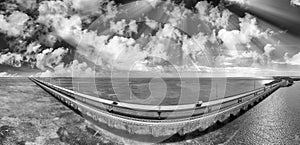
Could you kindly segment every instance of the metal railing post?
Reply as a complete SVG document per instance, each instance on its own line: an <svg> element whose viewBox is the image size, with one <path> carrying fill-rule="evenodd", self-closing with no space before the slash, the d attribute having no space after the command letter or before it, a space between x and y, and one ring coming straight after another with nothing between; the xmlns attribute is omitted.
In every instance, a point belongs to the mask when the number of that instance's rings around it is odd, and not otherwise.
<svg viewBox="0 0 300 145"><path fill-rule="evenodd" d="M79 93L79 82L77 82L77 90Z"/></svg>
<svg viewBox="0 0 300 145"><path fill-rule="evenodd" d="M216 82L216 97L218 100L218 84Z"/></svg>

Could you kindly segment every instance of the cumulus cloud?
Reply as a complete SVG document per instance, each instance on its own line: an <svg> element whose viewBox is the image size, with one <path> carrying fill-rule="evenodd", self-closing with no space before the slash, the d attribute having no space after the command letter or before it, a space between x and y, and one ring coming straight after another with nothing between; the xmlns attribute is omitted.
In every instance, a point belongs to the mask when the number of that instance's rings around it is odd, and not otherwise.
<svg viewBox="0 0 300 145"><path fill-rule="evenodd" d="M225 9L227 10L220 11L218 8L214 8L210 10L208 20L210 22L214 24L212 25L220 28L227 28L227 27L229 24L229 19L232 14L229 10Z"/></svg>
<svg viewBox="0 0 300 145"><path fill-rule="evenodd" d="M34 54L38 51L41 46L39 43L35 42L31 43L27 46L26 54L30 54L34 53Z"/></svg>
<svg viewBox="0 0 300 145"><path fill-rule="evenodd" d="M207 36L202 33L197 34L199 35L195 35L190 39L184 38L183 45L182 47L185 54L187 55L205 51L205 45L209 39L208 36Z"/></svg>
<svg viewBox="0 0 300 145"><path fill-rule="evenodd" d="M153 36L153 37L149 39L156 43L149 43L146 48L142 48L146 51L141 51L140 45L134 39L125 37L122 36L123 35L128 32L131 33L137 33L138 26L134 20L130 20L128 24L124 19L116 22L110 21L110 29L112 33L117 33L121 36L116 36L111 37L103 35L98 36L97 33L90 31L82 31L81 24L81 20L79 16L74 15L70 17L65 17L67 16L66 5L60 2L51 2L46 2L41 5L39 9L40 13L39 22L52 26L55 30L56 34L74 46L77 46L76 52L85 57L90 61L105 68L129 69L130 65L135 62L144 58L148 55L154 55L158 57L161 57L167 60L171 58L166 58L168 49L170 49L165 45L169 42L167 41L164 42L156 41L161 38L176 39L182 36L177 29L168 24L165 25L163 29L162 29L157 32L157 36ZM153 28L157 27L157 23L150 20L145 22ZM109 18L111 14L107 14ZM173 10L177 12L180 10ZM43 69L45 68L39 67Z"/></svg>
<svg viewBox="0 0 300 145"><path fill-rule="evenodd" d="M237 45L242 44L249 44L252 40L254 38L258 38L267 35L265 32L261 32L257 25L256 19L254 18L249 14L248 14L243 18L239 18L240 24L239 23L240 29L241 30L233 30L229 31L225 29L220 30L218 33L218 38L222 40L227 48L227 55L237 56L241 51L245 51L244 50L238 49Z"/></svg>
<svg viewBox="0 0 300 145"><path fill-rule="evenodd" d="M239 18L239 29L229 31L226 29L221 29L218 33L217 37L224 43L224 47L220 50L220 55L216 57L216 61L215 64L220 66L231 67L239 66L240 67L256 67L262 65L262 66L267 64L264 55L268 57L270 60L270 54L275 48L269 45L266 45L264 54L262 54L252 49L250 44L253 38L259 38L268 36L267 32L262 31L258 26L256 20L252 15L246 14L245 18Z"/></svg>
<svg viewBox="0 0 300 145"><path fill-rule="evenodd" d="M162 0L145 0L150 3L152 7L156 7L161 1Z"/></svg>
<svg viewBox="0 0 300 145"><path fill-rule="evenodd" d="M128 23L125 19L118 21L110 21L110 32L119 34L120 35L110 37L109 35L98 35L94 32L82 30L80 17L75 15L66 18L67 12L64 10L57 14L57 11L53 13L49 13L48 10L44 10L44 8L40 8L41 12L39 20L51 21L50 25L54 27L57 35L77 47L76 52L84 56L90 61L105 68L131 69L129 66L144 59L149 56L157 57L175 64L178 67L192 63L199 65L208 57L214 57L210 49L207 45L207 42L218 43L216 37L215 32L218 32L218 39L220 39L224 42L225 54L231 56L224 60L228 60L227 64L232 64L232 66L237 63L242 66L250 66L260 59L257 53L251 53L249 57L249 52L245 53L243 49L239 50L241 45L247 45L253 38L257 38L264 35L257 26L256 19L249 15L244 18L240 18L240 30L234 30L230 31L226 30L231 13L226 10L222 11L216 8L211 8L207 2L202 2L198 5L199 13L199 18L204 20L211 24L213 27L222 29L221 31L217 30L210 31L211 34L199 33L190 39L183 35L174 26L178 25L183 19L185 19L189 11L180 7L176 7L167 13L170 17L169 22L159 29L154 36L148 37L148 41L145 47L141 48L142 44L135 40L124 36L127 30L136 33L138 29L138 25L133 20ZM158 28L158 23L153 20L149 20L146 16L146 24L151 28ZM166 61L162 61L155 64L160 68ZM64 9L67 5L60 3L57 5ZM142 61L137 66L143 66ZM240 53L242 57L232 57L234 56L238 56ZM240 64L240 62L244 62L246 64ZM208 65L207 60L205 65ZM243 60L239 62L238 59ZM45 24L49 24L47 21ZM179 40L177 42L173 40ZM138 67L142 68L146 67Z"/></svg>
<svg viewBox="0 0 300 145"><path fill-rule="evenodd" d="M249 2L249 0L225 0L227 1L240 4L248 4Z"/></svg>
<svg viewBox="0 0 300 145"><path fill-rule="evenodd" d="M26 9L31 9L29 10L36 8L37 4L36 0L16 0L16 3L20 5Z"/></svg>
<svg viewBox="0 0 300 145"><path fill-rule="evenodd" d="M42 17L44 16L45 17L54 15L59 16L66 16L68 11L68 7L67 6L64 2L60 1L45 1L41 2L38 10L39 12L39 16ZM39 18L40 19L43 21L45 21L46 17L45 19Z"/></svg>
<svg viewBox="0 0 300 145"><path fill-rule="evenodd" d="M216 58L216 63L218 66L219 67L255 67L260 66L260 65L265 63L264 60L263 56L255 51L246 51L244 52L243 52L238 55L229 57L227 56L221 55Z"/></svg>
<svg viewBox="0 0 300 145"><path fill-rule="evenodd" d="M16 11L7 17L3 16L5 15L0 15L0 31L3 33L7 34L9 36L18 36L22 34L25 28L25 23L29 18L30 17L26 14L18 11Z"/></svg>
<svg viewBox="0 0 300 145"><path fill-rule="evenodd" d="M63 57L65 53L67 53L68 50L63 48L59 48L54 50L51 48L52 49L47 49L45 50L41 53L36 55L36 59L37 59L36 65L39 69L43 70L52 69L56 66L60 64Z"/></svg>
<svg viewBox="0 0 300 145"><path fill-rule="evenodd" d="M63 39L72 45L76 47L76 52L81 55L86 57L89 61L99 65L111 67L114 61L118 58L117 64L116 62L116 67L121 65L117 65L121 59L125 59L125 57L118 57L123 52L133 52L138 46L134 46L135 40L130 38L121 37L117 36L113 37L108 41L109 36L98 36L96 32L90 31L82 30L80 17L78 15L74 15L70 17L66 17L67 13L66 7L65 3L52 1L43 3L39 8L40 14L38 21L44 24L47 24L53 27L55 30L56 35ZM123 20L116 22L110 22L110 30L114 33L122 35L126 32L137 32L137 28L136 21L131 21L127 24L125 20Z"/></svg>
<svg viewBox="0 0 300 145"><path fill-rule="evenodd" d="M138 29L138 24L137 26L136 20L131 20L128 25L129 28L128 29L129 32L131 33L135 32L133 33L137 33Z"/></svg>
<svg viewBox="0 0 300 145"><path fill-rule="evenodd" d="M66 4L64 2L60 1L45 1L40 4L39 11L39 16L37 22L48 26L49 27L53 27L57 35L62 38L65 39L72 35L72 31L75 29L81 29L81 20L79 16L77 15L73 15L69 18L66 18L68 14L68 8Z"/></svg>
<svg viewBox="0 0 300 145"><path fill-rule="evenodd" d="M149 19L147 16L145 19L146 25L150 27L151 29L155 29L158 28L159 25L157 21Z"/></svg>
<svg viewBox="0 0 300 145"><path fill-rule="evenodd" d="M170 25L171 24L172 26L176 26L180 24L187 17L188 13L191 13L191 11L187 9L179 7L178 5L177 7L173 7L175 8L171 10L167 9L166 14L168 14L170 18L168 20Z"/></svg>
<svg viewBox="0 0 300 145"><path fill-rule="evenodd" d="M240 22L239 26L240 26L241 35L241 39L240 37L242 43L248 43L250 42L252 38L257 38L266 35L265 32L261 32L257 24L257 22L256 18L255 18L249 14L245 14L247 15L243 18L239 18Z"/></svg>
<svg viewBox="0 0 300 145"><path fill-rule="evenodd" d="M286 54L285 52L285 56L284 57L287 64L296 65L300 65L300 51L299 53L294 55L295 56L289 57L287 52Z"/></svg>
<svg viewBox="0 0 300 145"><path fill-rule="evenodd" d="M295 5L300 6L300 0L291 0L291 5Z"/></svg>
<svg viewBox="0 0 300 145"><path fill-rule="evenodd" d="M217 7L213 7L206 1L201 1L196 5L197 13L194 13L182 6L174 5L168 1L165 8L160 17L156 19L150 15L151 20L146 16L140 19L131 20L119 18L120 12L116 5L106 0L64 0L62 1L44 1L39 3L39 14L34 27L43 26L42 30L42 34L38 36L36 41L30 40L31 43L26 44L17 59L5 56L1 59L3 63L11 63L15 64L13 60L21 61L22 56L26 61L34 63L39 69L46 71L44 75L59 75L70 73L71 68L82 68L75 71L89 74L94 72L88 69L92 63L104 69L151 71L162 70L171 66L179 70L214 71L206 67L220 66L231 67L250 67L265 63L264 57L270 57L275 48L271 44L264 47L264 53L253 50L250 45L253 38L259 38L267 35L259 29L255 18L247 14L244 18L240 18L238 23L239 28L233 30L232 26L229 22L229 18L237 17L228 10ZM8 16L0 15L0 30L12 36L18 36L23 34L25 22L29 19L24 15L14 13ZM86 59L87 63L81 63L74 61L70 64L61 62L68 50L56 45L61 42L60 39L76 48L75 52ZM102 28L100 32L92 30L84 30L87 26L85 19L89 19L89 16L95 16L94 13L101 14L98 20L107 24L107 29ZM158 1L154 0L148 0L155 8ZM191 23L197 23L195 30L189 28ZM15 27L12 32L5 31L10 27ZM240 3L244 3L244 1L239 0L230 0ZM145 26L139 22L145 20ZM183 34L188 31L190 36ZM19 4L23 0L18 0Z"/></svg>
<svg viewBox="0 0 300 145"><path fill-rule="evenodd" d="M84 61L84 63L80 63L76 60L75 59L72 63L66 66L63 65L65 64L61 64L53 68L53 70L48 70L44 72L36 74L37 77L94 77L96 74L96 72L89 67Z"/></svg>
<svg viewBox="0 0 300 145"><path fill-rule="evenodd" d="M195 7L198 11L198 13L200 16L200 18L204 18L205 15L206 17L209 8L210 6L208 2L206 1L200 1L202 2L198 2Z"/></svg>
<svg viewBox="0 0 300 145"><path fill-rule="evenodd" d="M112 21L110 23L110 28L112 32L122 35L124 35L125 28L127 25L125 19L122 20L117 22L116 23Z"/></svg>
<svg viewBox="0 0 300 145"><path fill-rule="evenodd" d="M107 2L107 0L64 0L64 2L68 5L69 5L74 9L80 13L83 14L92 14L101 12L101 5L103 2Z"/></svg>
<svg viewBox="0 0 300 145"><path fill-rule="evenodd" d="M211 24L211 27L224 28L226 29L229 23L229 19L232 14L228 9L221 10L217 7L211 7L211 5L206 1L201 1L197 3L196 8L198 12L198 15L199 19L206 21L206 22Z"/></svg>
<svg viewBox="0 0 300 145"><path fill-rule="evenodd" d="M42 44L49 47L53 47L53 45L57 42L58 38L57 37L53 32L48 32L50 33L44 33L40 35L39 36L38 41Z"/></svg>
<svg viewBox="0 0 300 145"><path fill-rule="evenodd" d="M264 48L265 53L264 53L269 59L271 57L271 53L275 50L277 49L270 44L267 44Z"/></svg>
<svg viewBox="0 0 300 145"><path fill-rule="evenodd" d="M12 53L9 53L5 54L0 54L0 64L4 64L16 67L21 67L22 60L22 56L20 54Z"/></svg>

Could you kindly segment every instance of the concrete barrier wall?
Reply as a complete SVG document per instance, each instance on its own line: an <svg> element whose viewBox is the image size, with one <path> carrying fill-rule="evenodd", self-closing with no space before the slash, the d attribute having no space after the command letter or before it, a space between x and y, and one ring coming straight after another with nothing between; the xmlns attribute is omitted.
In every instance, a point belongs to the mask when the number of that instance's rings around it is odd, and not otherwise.
<svg viewBox="0 0 300 145"><path fill-rule="evenodd" d="M198 109L194 107L190 109L176 110L172 112L163 111L159 119L158 116L157 110L149 110L146 114L144 109L135 110L131 108L114 106L113 112L103 108L109 108L111 102L105 100L104 102L94 101L92 99L87 102L85 102L75 97L77 95L81 96L81 98L88 99L79 93L71 92L48 83L42 82L35 79L30 79L34 82L50 93L58 99L65 103L70 107L76 110L86 117L111 128L121 130L133 135L135 134L142 135L151 135L155 137L166 136L172 135L178 133L182 135L197 130L203 130L213 125L218 121L222 122L230 117L230 115L237 115L241 109L246 110L257 102L263 99L281 87L280 83L276 84L271 87L259 89L253 92L246 93L237 97L236 95L234 99L227 99L211 102L203 103L203 106L199 107ZM184 118L177 116L183 116L187 113L184 111L194 111L193 114ZM117 112L124 112L123 114Z"/></svg>

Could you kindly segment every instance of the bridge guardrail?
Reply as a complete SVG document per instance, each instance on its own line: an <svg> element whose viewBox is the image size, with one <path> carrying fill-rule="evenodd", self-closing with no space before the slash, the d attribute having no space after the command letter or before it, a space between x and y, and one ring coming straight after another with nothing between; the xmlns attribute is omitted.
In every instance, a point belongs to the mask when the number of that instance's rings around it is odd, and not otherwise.
<svg viewBox="0 0 300 145"><path fill-rule="evenodd" d="M102 99L107 102L98 102L94 101L96 97L86 95L69 90L49 83L30 78L32 81L66 105L75 111L89 121L92 121L98 127L108 127L108 132L111 129L117 129L121 131L125 131L134 136L139 135L151 135L154 137L158 137L171 136L177 133L183 135L198 130L202 131L213 125L218 121L222 122L229 118L232 115L237 115L241 109L246 110L271 94L284 85L284 81L278 83L271 86L268 86L234 96L230 96L231 99L223 100L222 101L216 100L212 103L203 104L195 110L191 116L182 110L178 113L171 113L171 118L167 112L162 116L167 115L167 118L161 118L156 109L154 110L155 116L151 118L145 109L141 111L126 111L122 115L122 106L117 106L121 104L114 105L117 111L121 111L121 113L112 112L108 112L108 110L103 110L108 106L113 106L109 103L114 103L114 101ZM83 98L89 100L89 103L78 100ZM215 104L225 103L220 106L213 107ZM92 97L92 101L84 97ZM90 104L96 102L96 106ZM196 104L190 104L192 108ZM121 133L118 135L122 135L125 133ZM136 110L131 108L130 108L130 110ZM242 102L238 99L242 99ZM101 107L97 107L98 104Z"/></svg>
<svg viewBox="0 0 300 145"><path fill-rule="evenodd" d="M270 89L279 85L281 84L279 83L275 84L250 91L236 95L224 98L219 100L215 100L207 102L203 102L202 104L190 104L182 105L158 106L146 105L134 104L119 102L114 101L100 98L92 96L87 95L77 92L46 82L33 78L30 78L36 81L52 88L61 92L63 92L74 99L80 100L83 101L85 99L99 103L109 106L113 108L121 108L125 109L132 110L147 112L155 112L160 113L164 112L183 111L195 110L200 109L204 109L228 103L235 101L238 103L244 102L243 99L252 95L254 96L262 93Z"/></svg>

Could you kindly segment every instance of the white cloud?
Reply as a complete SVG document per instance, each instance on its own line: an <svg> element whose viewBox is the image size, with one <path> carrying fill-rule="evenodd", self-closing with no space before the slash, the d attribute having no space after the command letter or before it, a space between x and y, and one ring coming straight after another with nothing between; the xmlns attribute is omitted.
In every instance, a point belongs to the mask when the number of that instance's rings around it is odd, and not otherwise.
<svg viewBox="0 0 300 145"><path fill-rule="evenodd" d="M229 19L232 14L229 10L225 9L226 10L221 10L217 7L211 7L211 5L206 1L201 1L197 3L196 8L198 11L198 18L202 20L204 20L212 25L212 27L223 28L227 28L227 27L229 23Z"/></svg>
<svg viewBox="0 0 300 145"><path fill-rule="evenodd" d="M257 38L267 35L263 32L261 32L257 25L256 19L254 18L249 14L247 14L244 18L240 18L239 20L240 22L239 27L240 25L240 30L233 30L229 31L225 29L220 30L218 33L218 38L222 40L227 48L227 55L235 56L239 55L239 53L245 51L237 48L239 47L236 47L240 44L249 44L252 40L253 38Z"/></svg>
<svg viewBox="0 0 300 145"><path fill-rule="evenodd" d="M200 33L197 35L193 35L191 39L185 38L184 37L183 44L182 48L186 56L190 55L191 53L195 59L195 56L200 54L201 53L205 53L207 51L206 48L205 44L206 44L209 39L208 36L203 34L204 33Z"/></svg>
<svg viewBox="0 0 300 145"><path fill-rule="evenodd" d="M41 2L38 10L39 12L39 16L37 20L37 22L41 23L49 27L51 26L55 28L57 31L55 32L59 32L59 30L64 30L65 27L70 27L74 26L69 24L74 24L69 22L69 19L64 18L68 15L68 8L66 4L64 2L60 1L44 1L42 2Z"/></svg>
<svg viewBox="0 0 300 145"><path fill-rule="evenodd" d="M66 39L71 36L73 35L72 32L74 30L81 30L81 20L79 16L77 15L73 15L68 18L67 19L68 12L68 8L66 4L64 2L60 1L45 1L40 4L39 11L39 16L37 22L47 25L48 27L52 26L55 30L56 35L64 39Z"/></svg>
<svg viewBox="0 0 300 145"><path fill-rule="evenodd" d="M208 2L206 1L201 1L197 3L195 7L198 11L198 12L200 19L204 19L207 15L209 6L210 6Z"/></svg>
<svg viewBox="0 0 300 145"><path fill-rule="evenodd" d="M240 54L235 56L231 56L221 55L216 58L216 62L215 62L217 66L226 67L257 67L261 65L265 64L264 58L262 55L255 51L244 51L246 52L241 52Z"/></svg>
<svg viewBox="0 0 300 145"><path fill-rule="evenodd" d="M36 0L16 0L17 3L23 7L27 9L34 9L37 5L37 4Z"/></svg>
<svg viewBox="0 0 300 145"><path fill-rule="evenodd" d="M265 53L264 53L269 59L271 57L271 53L275 50L277 49L270 44L267 44L264 48Z"/></svg>
<svg viewBox="0 0 300 145"><path fill-rule="evenodd" d="M108 3L105 10L106 10L106 13L103 15L102 16L103 21L105 22L114 18L115 18L118 12L116 7L114 6L114 2L112 1Z"/></svg>
<svg viewBox="0 0 300 145"><path fill-rule="evenodd" d="M295 5L300 6L300 0L291 0L291 5Z"/></svg>
<svg viewBox="0 0 300 145"><path fill-rule="evenodd" d="M116 22L111 21L110 24L110 30L115 33L122 35L124 35L125 28L127 25L126 21L124 18L123 20Z"/></svg>
<svg viewBox="0 0 300 145"><path fill-rule="evenodd" d="M20 54L10 53L6 53L8 54L0 54L0 64L4 64L16 67L21 67L22 57Z"/></svg>
<svg viewBox="0 0 300 145"><path fill-rule="evenodd" d="M242 43L248 43L250 42L252 38L257 38L263 36L264 34L258 27L256 18L255 18L249 14L245 14L247 15L243 18L239 18L240 22L239 27L240 25L240 39Z"/></svg>
<svg viewBox="0 0 300 145"><path fill-rule="evenodd" d="M29 16L28 15L18 11L16 11L14 12L6 18L5 16L1 15L0 16L0 31L7 34L9 36L18 36L22 34L25 28L25 23L29 18Z"/></svg>
<svg viewBox="0 0 300 145"><path fill-rule="evenodd" d="M68 50L63 48L59 48L54 50L51 48L52 49L47 49L45 50L41 53L36 55L36 59L37 59L36 65L39 69L43 70L47 70L47 68L53 69L56 66L60 64L63 57L65 53L67 53Z"/></svg>
<svg viewBox="0 0 300 145"><path fill-rule="evenodd" d="M64 0L65 3L71 5L71 7L83 14L91 14L98 13L102 2L106 1L104 0Z"/></svg>
<svg viewBox="0 0 300 145"><path fill-rule="evenodd" d="M134 49L138 47L134 46L135 40L117 36L113 37L109 41L107 40L108 36L98 36L96 32L88 31L82 31L81 25L81 21L80 16L74 15L69 18L65 17L66 13L64 9L65 5L61 3L56 4L50 3L50 4L45 2L45 6L40 6L43 8L40 8L41 13L38 20L42 23L49 24L54 27L57 35L62 38L73 46L77 46L76 52L83 56L91 62L92 62L103 67L112 67L114 61L118 58L118 62L126 58L118 56L123 52L134 54ZM129 26L128 29L129 32L137 32L137 26L135 21L130 21L128 26L125 20L122 20L118 22L111 22L110 28L112 32L115 32L120 34L124 34L125 27ZM63 10L57 10L54 8L49 8L48 5L52 5L63 8ZM52 11L51 9L56 10L52 13L48 13ZM110 13L107 19L110 19ZM116 64L116 67L120 66Z"/></svg>
<svg viewBox="0 0 300 145"><path fill-rule="evenodd" d="M152 29L154 29L158 28L158 24L159 25L157 21L149 19L147 16L145 19L146 25Z"/></svg>
<svg viewBox="0 0 300 145"><path fill-rule="evenodd" d="M158 27L159 23L146 17L146 25L153 29L159 29L155 36L145 37L141 36L141 39L148 39L143 41L136 40L123 36L125 31L134 32L138 32L138 26L135 21L128 21L124 20L118 21L109 21L107 35L99 35L95 32L82 29L81 15L69 15L70 12L66 3L55 1L50 1L41 3L39 10L40 11L39 22L53 27L55 31L53 34L63 39L72 45L77 47L76 52L87 59L88 61L100 66L104 69L110 69L114 68L122 70L136 69L137 70L151 70L148 66L142 63L143 59L148 56L158 57L171 62L182 61L182 64L178 63L174 63L178 69L189 70L191 61L197 65L201 65L205 59L205 55L213 60L217 56L217 64L230 67L241 66L251 67L259 64L263 64L262 55L264 55L252 50L248 47L253 38L259 38L266 35L259 28L255 18L247 14L246 17L239 19L240 30L226 30L229 23L229 19L233 14L229 11L211 7L206 1L200 2L196 5L199 13L194 18L200 19L207 31L196 34L190 39L183 35L178 30L173 27L179 24L189 16L189 11L177 6L171 11L167 12L170 16L169 23L162 27ZM101 21L106 21L116 17L117 12L115 7L110 3L104 8L107 12L100 16ZM57 66L49 65L57 72L62 72L63 65L58 62L54 62ZM72 2L72 8L81 9L82 0L77 0ZM265 46L265 55L270 55L272 51L271 47ZM161 69L161 63L157 63L157 67L151 67L157 69ZM112 37L112 33L109 34L110 31L120 34ZM43 66L50 67L39 62L41 69ZM222 40L224 44L219 44L218 40Z"/></svg>
<svg viewBox="0 0 300 145"><path fill-rule="evenodd" d="M41 2L38 10L39 12L39 16L44 16L46 17L48 15L53 15L66 16L68 12L68 8L64 2L60 1L45 1Z"/></svg>
<svg viewBox="0 0 300 145"><path fill-rule="evenodd" d="M162 0L145 0L150 3L152 7L156 7L161 1Z"/></svg>
<svg viewBox="0 0 300 145"><path fill-rule="evenodd" d="M136 57L143 57L138 55L139 51L139 46L135 44L135 40L122 37L115 37L111 39L108 44L103 47L103 49L100 49L100 57L102 57L102 62L107 64L110 68L120 68L120 67L124 68L124 67L128 69L129 66L121 66L123 65L132 63ZM136 55L138 56L133 56Z"/></svg>
<svg viewBox="0 0 300 145"><path fill-rule="evenodd" d="M6 72L0 72L0 77L18 77L18 75L16 74L9 74Z"/></svg>
<svg viewBox="0 0 300 145"><path fill-rule="evenodd" d="M50 34L52 35L56 35L61 38L64 39L68 39L68 38L73 36L73 32L77 30L77 31L81 31L81 22L82 24L80 17L77 15L73 15L68 18L66 17L68 12L68 9L65 3L60 1L45 1L40 4L39 11L39 16L37 22L47 25L49 27L53 27L55 31L54 34ZM54 38L53 42L57 39L55 37L49 36L51 41L52 38ZM45 39L48 40L48 38Z"/></svg>
<svg viewBox="0 0 300 145"><path fill-rule="evenodd" d="M219 28L227 28L227 27L229 23L229 19L232 14L229 10L226 9L221 11L216 7L215 7L209 11L209 16L207 16L206 20L211 23L212 23L213 26Z"/></svg>
<svg viewBox="0 0 300 145"><path fill-rule="evenodd" d="M42 23L49 24L55 28L57 35L65 40L74 46L77 46L77 50L76 52L83 56L90 61L105 68L130 69L131 65L137 61L139 61L149 55L163 58L167 60L173 56L166 56L173 53L169 46L170 40L167 39L181 39L182 36L178 30L173 27L169 24L167 24L161 29L157 33L156 35L148 39L153 42L147 44L146 48L140 49L140 44L135 41L134 39L117 36L115 36L107 40L108 36L98 36L96 32L86 31L81 31L81 22L80 17L76 16L72 16L69 18L65 17L66 12L64 11L65 5L61 3L56 4L50 3L45 6L41 6L40 11L41 11L39 19ZM137 25L135 21L130 21L128 25L125 20L114 22L109 22L111 23L110 27L111 31L123 35L128 26L129 32L137 32ZM150 20L145 23L151 27L156 28L158 24L154 21ZM63 8L63 10L56 10L56 7L52 8L48 8L48 5L52 5ZM172 15L177 16L181 10L178 9L173 11ZM180 47L176 47L171 49L176 52ZM55 10L53 14L51 9Z"/></svg>
<svg viewBox="0 0 300 145"><path fill-rule="evenodd" d="M137 33L138 29L138 24L137 26L136 20L130 20L130 21L128 24L125 19L122 19L122 20L115 22L111 21L110 24L110 29L112 33L121 34L119 35L124 35L126 33Z"/></svg>
<svg viewBox="0 0 300 145"><path fill-rule="evenodd" d="M131 33L132 32L137 33L138 29L138 24L137 26L136 20L131 20L128 25L129 29L128 27L128 31Z"/></svg>
<svg viewBox="0 0 300 145"><path fill-rule="evenodd" d="M227 1L240 4L245 5L243 4L248 4L249 2L249 0L225 0Z"/></svg>
<svg viewBox="0 0 300 145"><path fill-rule="evenodd" d="M27 49L26 54L36 53L37 51L41 46L39 43L35 42L31 43L27 46Z"/></svg>
<svg viewBox="0 0 300 145"><path fill-rule="evenodd" d="M180 39L182 35L177 28L176 30L175 27L174 27L170 24L166 23L168 24L165 24L163 28L158 31L156 35L159 38L167 38Z"/></svg>
<svg viewBox="0 0 300 145"><path fill-rule="evenodd" d="M48 70L44 72L36 74L35 76L40 77L94 77L96 74L96 72L89 67L88 66L86 63L80 63L76 60L73 61L73 62L65 67L64 64L61 64L53 68L53 70Z"/></svg>
<svg viewBox="0 0 300 145"><path fill-rule="evenodd" d="M300 65L300 51L299 53L294 55L295 56L289 57L287 52L284 57L286 61L286 63L293 65Z"/></svg>
<svg viewBox="0 0 300 145"><path fill-rule="evenodd" d="M191 11L185 8L177 6L175 7L174 5L174 9L169 10L166 6L165 10L167 15L168 13L169 17L168 22L173 26L177 26L182 23L182 21L186 19L188 15L188 13L191 13Z"/></svg>
<svg viewBox="0 0 300 145"><path fill-rule="evenodd" d="M57 36L52 32L44 34L42 34L40 35L38 39L39 39L38 41L42 44L49 47L53 47L53 46L57 41Z"/></svg>
<svg viewBox="0 0 300 145"><path fill-rule="evenodd" d="M227 48L225 53L228 55L235 56L239 55L238 54L238 50L236 46L236 45L241 43L239 39L240 38L239 34L240 36L240 31L236 30L228 31L225 29L223 29L218 32L218 36L217 37L223 41L225 46L227 47L225 48Z"/></svg>

